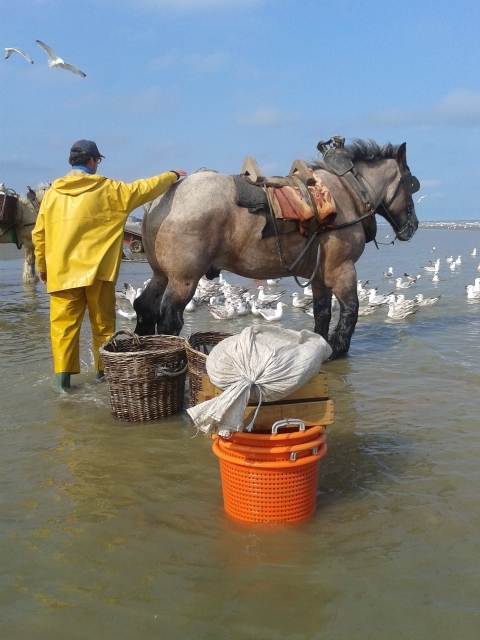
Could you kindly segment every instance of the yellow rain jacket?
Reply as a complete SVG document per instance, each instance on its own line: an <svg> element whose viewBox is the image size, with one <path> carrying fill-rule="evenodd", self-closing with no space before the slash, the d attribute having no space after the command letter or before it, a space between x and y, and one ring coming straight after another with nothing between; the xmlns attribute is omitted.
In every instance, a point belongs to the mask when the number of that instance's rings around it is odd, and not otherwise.
<svg viewBox="0 0 480 640"><path fill-rule="evenodd" d="M90 286L95 280L116 282L121 261L124 225L129 213L137 207L156 198L178 179L174 172L168 172L146 179L141 179L128 184L78 170L72 170L67 175L54 181L51 187L44 195L32 236L34 245L37 270L47 272L47 293L80 287Z"/></svg>

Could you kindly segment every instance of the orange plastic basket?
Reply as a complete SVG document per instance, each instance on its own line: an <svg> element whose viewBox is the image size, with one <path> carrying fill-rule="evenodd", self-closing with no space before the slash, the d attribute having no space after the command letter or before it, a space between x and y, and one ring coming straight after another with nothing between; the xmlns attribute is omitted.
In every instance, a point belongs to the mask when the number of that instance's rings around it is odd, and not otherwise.
<svg viewBox="0 0 480 640"><path fill-rule="evenodd" d="M227 513L237 519L250 522L294 522L305 519L315 511L319 461L326 453L325 441L318 447L312 446L312 454L305 457L275 461L258 461L249 459L222 449L218 438L214 440L212 448L215 455L219 458L224 506Z"/></svg>

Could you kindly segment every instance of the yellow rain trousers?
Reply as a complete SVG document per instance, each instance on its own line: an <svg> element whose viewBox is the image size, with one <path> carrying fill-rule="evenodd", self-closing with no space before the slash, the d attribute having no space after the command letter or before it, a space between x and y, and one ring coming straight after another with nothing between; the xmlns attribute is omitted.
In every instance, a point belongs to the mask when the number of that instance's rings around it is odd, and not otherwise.
<svg viewBox="0 0 480 640"><path fill-rule="evenodd" d="M79 353L79 338L82 321L87 307L92 331L94 360L96 370L103 368L98 360L98 349L115 330L115 285L121 262L124 225L129 213L134 209L156 198L178 179L176 172L166 172L150 178L125 183L76 169L55 181L43 197L35 226L32 233L37 271L46 272L47 292L51 294L50 309L50 329L55 373L76 373L80 372Z"/></svg>
<svg viewBox="0 0 480 640"><path fill-rule="evenodd" d="M89 318L92 335L92 350L94 358L94 368L99 371L104 369L99 357L99 349L102 344L107 341L115 330L115 283L96 279L92 285L55 292L50 295L50 331L54 368L54 373L67 372L73 374L80 372L79 346L80 342L80 331L86 308L88 307Z"/></svg>

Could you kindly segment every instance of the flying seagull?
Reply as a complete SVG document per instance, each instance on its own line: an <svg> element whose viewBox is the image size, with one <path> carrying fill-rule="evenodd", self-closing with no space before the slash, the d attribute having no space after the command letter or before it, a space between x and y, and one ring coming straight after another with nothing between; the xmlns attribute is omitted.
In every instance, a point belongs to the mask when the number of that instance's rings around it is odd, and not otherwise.
<svg viewBox="0 0 480 640"><path fill-rule="evenodd" d="M429 196L431 194L426 194L422 196L417 200L416 204L417 204L424 198Z"/></svg>
<svg viewBox="0 0 480 640"><path fill-rule="evenodd" d="M49 58L48 63L49 67L53 69L57 67L60 67L67 70L72 72L82 77L86 77L86 74L79 69L73 65L67 63L62 59L56 55L52 49L49 46L38 40L35 42L45 51Z"/></svg>
<svg viewBox="0 0 480 640"><path fill-rule="evenodd" d="M33 61L28 54L21 50L16 48L10 47L9 48L5 48L5 54L4 58L6 59L10 57L11 54L15 52L19 54L25 58L28 62L32 64L34 63Z"/></svg>

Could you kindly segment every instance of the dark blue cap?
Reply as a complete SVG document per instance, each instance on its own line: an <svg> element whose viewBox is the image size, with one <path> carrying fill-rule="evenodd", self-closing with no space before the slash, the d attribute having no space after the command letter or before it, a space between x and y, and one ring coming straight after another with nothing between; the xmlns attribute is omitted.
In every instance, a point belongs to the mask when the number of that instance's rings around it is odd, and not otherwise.
<svg viewBox="0 0 480 640"><path fill-rule="evenodd" d="M100 157L105 158L99 151L97 146L95 142L85 139L76 141L71 148L71 152L82 152L91 157L96 158Z"/></svg>

